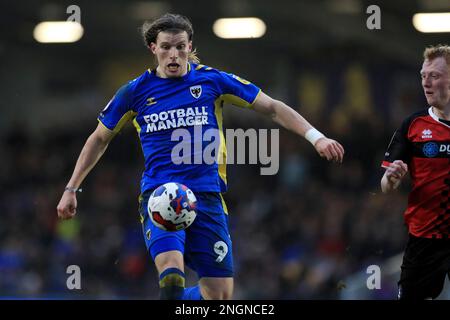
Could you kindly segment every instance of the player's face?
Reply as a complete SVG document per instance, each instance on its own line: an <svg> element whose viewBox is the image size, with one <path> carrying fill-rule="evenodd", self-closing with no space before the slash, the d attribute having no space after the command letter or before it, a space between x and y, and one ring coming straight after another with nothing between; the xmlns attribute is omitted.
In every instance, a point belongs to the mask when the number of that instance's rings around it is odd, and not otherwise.
<svg viewBox="0 0 450 320"><path fill-rule="evenodd" d="M427 101L429 105L437 108L442 109L450 104L450 67L448 66L444 57L438 57L432 60L425 60L423 64L421 72L422 84Z"/></svg>
<svg viewBox="0 0 450 320"><path fill-rule="evenodd" d="M186 74L189 54L192 49L192 43L189 39L186 31L176 33L166 32L160 32L157 37L156 43L151 43L150 48L152 52L156 57L158 62L158 66L157 70L160 76L164 78L169 78L180 77Z"/></svg>

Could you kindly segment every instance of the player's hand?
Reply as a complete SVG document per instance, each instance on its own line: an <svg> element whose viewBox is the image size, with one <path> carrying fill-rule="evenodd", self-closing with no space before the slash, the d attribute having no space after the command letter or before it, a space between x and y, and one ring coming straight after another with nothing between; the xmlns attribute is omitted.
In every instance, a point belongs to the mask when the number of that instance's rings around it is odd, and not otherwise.
<svg viewBox="0 0 450 320"><path fill-rule="evenodd" d="M385 174L387 179L391 184L395 184L400 182L400 181L405 175L408 171L408 168L407 164L400 160L395 160L386 170Z"/></svg>
<svg viewBox="0 0 450 320"><path fill-rule="evenodd" d="M341 144L340 145L337 141L324 137L322 137L316 142L314 147L321 157L325 158L329 161L333 161L338 163L342 163L344 155L344 149Z"/></svg>
<svg viewBox="0 0 450 320"><path fill-rule="evenodd" d="M59 218L64 219L64 220L73 218L73 217L76 213L77 203L76 194L73 192L65 191L63 194L61 199L57 207L57 213Z"/></svg>

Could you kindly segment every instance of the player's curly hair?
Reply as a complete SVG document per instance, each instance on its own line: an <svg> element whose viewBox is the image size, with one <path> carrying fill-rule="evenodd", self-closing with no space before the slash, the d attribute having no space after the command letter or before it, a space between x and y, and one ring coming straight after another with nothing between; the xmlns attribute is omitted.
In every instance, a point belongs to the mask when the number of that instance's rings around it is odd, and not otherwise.
<svg viewBox="0 0 450 320"><path fill-rule="evenodd" d="M155 43L158 35L161 32L165 32L178 33L184 31L188 34L189 41L192 41L193 39L194 32L192 24L188 18L182 15L176 14L167 13L162 16L154 21L153 22L145 21L141 28L141 32L145 44L148 48L152 42ZM199 63L200 61L197 55L196 48L189 55L189 61Z"/></svg>
<svg viewBox="0 0 450 320"><path fill-rule="evenodd" d="M445 44L438 44L438 45L427 47L424 51L423 56L425 60L432 60L438 57L444 57L446 60L448 66L450 66L450 46Z"/></svg>

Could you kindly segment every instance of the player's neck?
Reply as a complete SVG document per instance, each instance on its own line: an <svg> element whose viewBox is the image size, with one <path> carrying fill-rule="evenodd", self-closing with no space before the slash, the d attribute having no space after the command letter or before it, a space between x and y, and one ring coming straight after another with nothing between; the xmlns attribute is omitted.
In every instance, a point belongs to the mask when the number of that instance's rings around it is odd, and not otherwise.
<svg viewBox="0 0 450 320"><path fill-rule="evenodd" d="M443 108L438 108L433 106L432 109L433 113L441 119L447 120L450 121L450 103Z"/></svg>

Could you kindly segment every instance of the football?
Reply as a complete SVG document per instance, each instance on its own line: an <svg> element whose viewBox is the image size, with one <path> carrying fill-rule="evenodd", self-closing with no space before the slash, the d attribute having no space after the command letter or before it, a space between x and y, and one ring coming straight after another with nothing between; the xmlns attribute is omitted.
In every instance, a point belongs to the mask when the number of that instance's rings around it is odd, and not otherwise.
<svg viewBox="0 0 450 320"><path fill-rule="evenodd" d="M148 213L154 225L164 230L171 231L176 231L185 229L191 225L196 217L196 207L197 201L193 192L186 186L179 183L171 182L160 186L154 190L149 199L148 204Z"/></svg>

